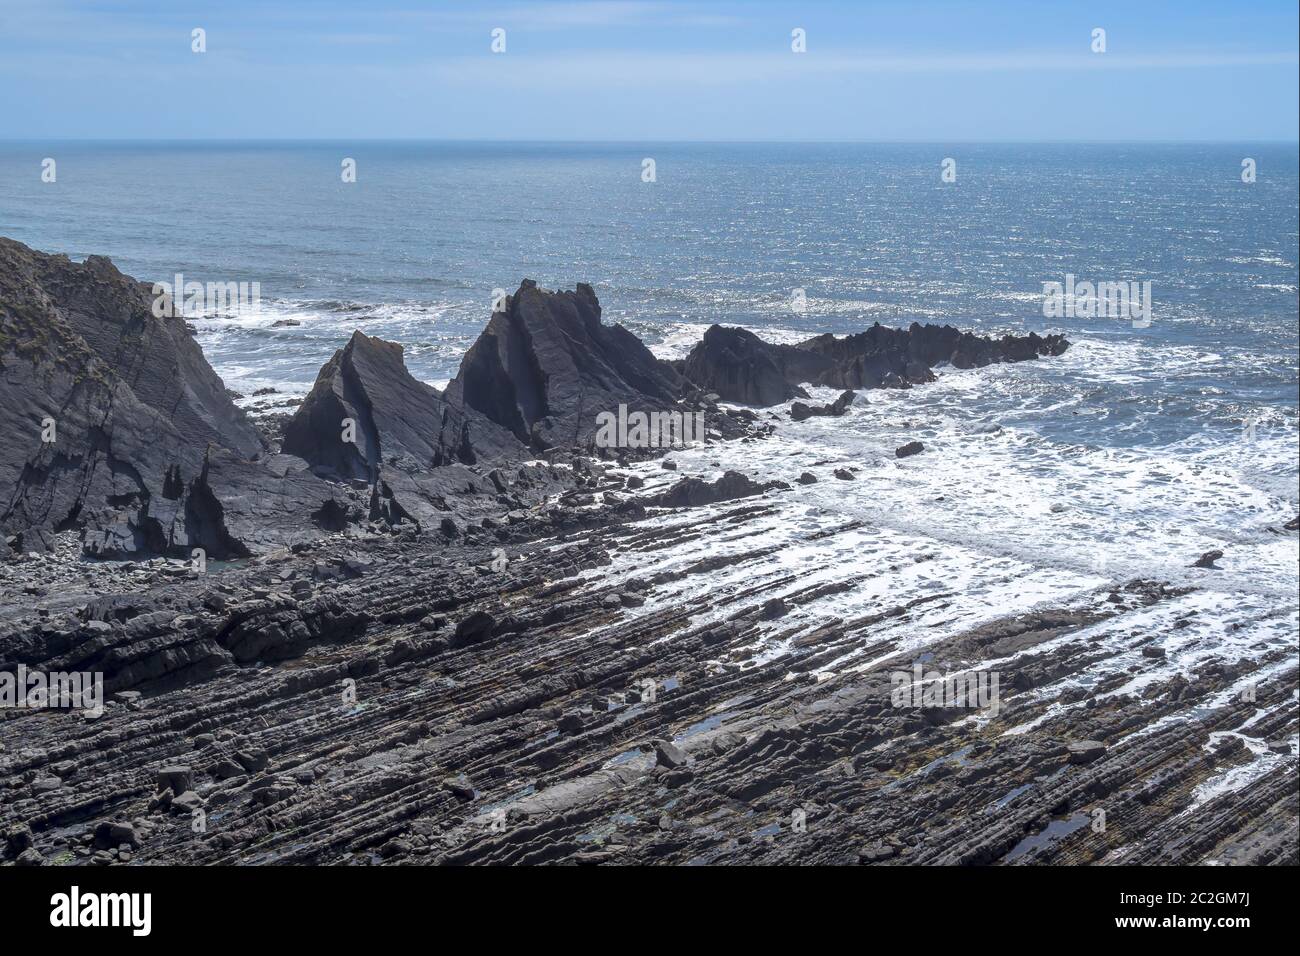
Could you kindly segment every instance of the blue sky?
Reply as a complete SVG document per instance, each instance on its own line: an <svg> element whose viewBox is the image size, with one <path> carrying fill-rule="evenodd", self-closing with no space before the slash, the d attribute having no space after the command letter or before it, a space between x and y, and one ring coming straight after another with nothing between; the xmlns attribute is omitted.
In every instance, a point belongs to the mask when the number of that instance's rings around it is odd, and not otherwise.
<svg viewBox="0 0 1300 956"><path fill-rule="evenodd" d="M903 0L899 2L679 2L675 0L460 2L366 0L89 2L85 0L0 0L0 139L379 138L599 140L916 140L921 141L1296 140L1300 131L1300 19L1296 0L1057 2L1053 0ZM790 33L796 27L806 30L807 53L792 54ZM191 53L191 29L206 29L207 53ZM491 53L491 30L506 30L506 53ZM1106 29L1106 53L1090 51L1095 27Z"/></svg>

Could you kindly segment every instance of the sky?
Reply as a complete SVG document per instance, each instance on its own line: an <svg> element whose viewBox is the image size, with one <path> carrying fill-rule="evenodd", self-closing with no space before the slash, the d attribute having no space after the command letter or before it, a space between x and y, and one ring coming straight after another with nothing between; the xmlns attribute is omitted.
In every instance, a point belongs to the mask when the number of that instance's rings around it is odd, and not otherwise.
<svg viewBox="0 0 1300 956"><path fill-rule="evenodd" d="M214 3L179 0L0 0L0 139L431 139L627 141L1296 141L1300 136L1300 4L1295 0L901 0L897 2L709 2L705 0L537 0L437 2L433 0L220 0ZM192 52L194 29L205 30L207 52ZM805 31L806 53L791 50L795 29ZM504 30L505 52L492 52L492 31ZM1092 51L1097 28L1105 31L1105 53Z"/></svg>

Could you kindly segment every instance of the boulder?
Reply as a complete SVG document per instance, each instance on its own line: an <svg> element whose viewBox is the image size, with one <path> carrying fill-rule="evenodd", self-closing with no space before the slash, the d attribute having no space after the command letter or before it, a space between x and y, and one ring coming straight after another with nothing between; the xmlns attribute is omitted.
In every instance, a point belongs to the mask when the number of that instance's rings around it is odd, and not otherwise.
<svg viewBox="0 0 1300 956"><path fill-rule="evenodd" d="M1068 759L1071 764L1084 764L1089 763L1105 754L1107 749L1104 743L1093 740L1083 740L1081 741L1074 741L1068 744Z"/></svg>
<svg viewBox="0 0 1300 956"><path fill-rule="evenodd" d="M688 757L682 749L673 743L665 740L657 740L654 744L657 766L673 769L684 767L688 762Z"/></svg>
<svg viewBox="0 0 1300 956"><path fill-rule="evenodd" d="M1216 570L1221 570L1216 566L1216 562L1223 557L1224 552L1216 549L1204 553L1190 566L1196 568Z"/></svg>

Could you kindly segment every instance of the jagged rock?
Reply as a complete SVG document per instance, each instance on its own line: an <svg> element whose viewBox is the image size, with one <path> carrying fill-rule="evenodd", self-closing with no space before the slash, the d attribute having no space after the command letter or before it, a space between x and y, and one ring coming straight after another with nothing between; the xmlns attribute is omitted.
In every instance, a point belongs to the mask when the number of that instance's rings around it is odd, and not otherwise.
<svg viewBox="0 0 1300 956"><path fill-rule="evenodd" d="M896 449L895 454L897 458L903 458L912 456L920 453L925 450L923 443L919 441L911 441Z"/></svg>
<svg viewBox="0 0 1300 956"><path fill-rule="evenodd" d="M525 448L502 428L479 414L454 407L434 388L413 378L405 368L402 346L356 332L322 369L312 390L284 428L283 451L306 459L318 473L343 479L356 478L373 485L381 475L385 464L407 459L419 470L452 464L471 465L481 461L521 459ZM352 428L345 434L344 420L350 420Z"/></svg>
<svg viewBox="0 0 1300 956"><path fill-rule="evenodd" d="M503 428L529 448L539 451L562 446L588 446L598 428L596 416L603 412L617 413L620 403L637 412L672 409L683 385L674 368L656 359L636 337L620 325L606 326L600 322L601 307L590 285L580 282L574 291L549 292L538 288L533 280L525 279L464 356L456 376L448 385L446 397L453 406L475 411Z"/></svg>
<svg viewBox="0 0 1300 956"><path fill-rule="evenodd" d="M1069 342L1059 335L1039 336L1034 332L1022 337L1006 336L998 340L986 339L950 326L922 325L914 322L906 330L885 327L877 323L864 332L840 338L827 334L800 343L798 347L815 353L830 361L832 367L813 383L848 388L905 387L933 381L932 368L946 362L957 368L979 367L998 362L1033 360L1043 355L1057 356L1069 348Z"/></svg>
<svg viewBox="0 0 1300 956"><path fill-rule="evenodd" d="M849 469L843 468L838 468L834 470L834 477L841 480L855 480L855 475Z"/></svg>
<svg viewBox="0 0 1300 956"><path fill-rule="evenodd" d="M0 531L16 535L22 548L48 547L50 530L80 529L86 552L97 557L127 557L165 553L188 558L193 547L203 547L209 558L244 557L253 547L282 545L311 536L314 529L302 528L301 514L335 496L327 485L285 463L264 459L266 448L256 428L234 404L179 319L154 317L152 288L119 273L108 260L94 255L81 264L33 251L11 240L0 239L0 401L7 411L0 424ZM43 428L52 422L54 442L42 442Z"/></svg>
<svg viewBox="0 0 1300 956"><path fill-rule="evenodd" d="M798 483L802 485L807 485L817 483L818 479L812 474L806 471L801 474L797 480Z"/></svg>
<svg viewBox="0 0 1300 956"><path fill-rule="evenodd" d="M819 406L809 406L800 402L794 402L791 407L790 415L793 420L802 421L814 416L824 416L837 417L842 416L853 403L856 397L856 393L850 390L844 392L832 403Z"/></svg>
<svg viewBox="0 0 1300 956"><path fill-rule="evenodd" d="M1216 566L1216 562L1223 557L1224 552L1216 549L1204 552L1190 567L1206 569L1221 570Z"/></svg>
<svg viewBox="0 0 1300 956"><path fill-rule="evenodd" d="M797 385L799 381L809 381L830 365L790 347L770 345L746 329L713 325L688 355L683 365L683 374L693 383L718 395L726 401L759 406L780 404L794 397L808 397Z"/></svg>
<svg viewBox="0 0 1300 956"><path fill-rule="evenodd" d="M766 343L746 330L713 325L683 363L683 374L698 387L712 390L728 401L760 406L780 404L794 397L806 397L798 386L808 384L854 389L887 387L906 388L935 380L931 367L947 362L958 368L971 368L996 362L1029 360L1044 355L1061 355L1070 345L1061 335L1008 337L997 340L984 339L952 327L914 324L905 330L882 327L877 323L868 331L840 338L826 333L793 346ZM801 418L820 413L802 404L796 415ZM825 414L845 401L844 395ZM853 401L850 397L838 414Z"/></svg>
<svg viewBox="0 0 1300 956"><path fill-rule="evenodd" d="M685 752L674 743L664 740L659 740L654 743L656 762L658 766L674 769L686 766L688 758Z"/></svg>
<svg viewBox="0 0 1300 956"><path fill-rule="evenodd" d="M729 470L715 482L710 483L696 477L683 478L666 491L650 499L649 503L659 507L696 507L765 493L770 490L784 490L789 488L788 484L778 481L759 483L738 472Z"/></svg>
<svg viewBox="0 0 1300 956"><path fill-rule="evenodd" d="M334 481L358 480L370 486L369 520L395 527L408 520L415 528L432 524L446 532L448 501L463 496L479 477L467 467L484 462L525 459L527 449L506 430L474 410L456 407L435 389L413 378L405 368L401 346L358 333L323 367L311 392L284 427L283 450L308 462L316 474ZM324 529L337 528L341 522L338 510L317 517Z"/></svg>

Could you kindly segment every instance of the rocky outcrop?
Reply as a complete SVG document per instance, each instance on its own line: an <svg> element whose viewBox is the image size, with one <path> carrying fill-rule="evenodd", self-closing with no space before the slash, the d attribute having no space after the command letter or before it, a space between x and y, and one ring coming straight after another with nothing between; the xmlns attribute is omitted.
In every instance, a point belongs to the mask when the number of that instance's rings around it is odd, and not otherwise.
<svg viewBox="0 0 1300 956"><path fill-rule="evenodd" d="M153 316L151 287L121 274L107 259L95 256L80 264L0 238L0 399L7 413L0 421L0 532L20 550L40 550L53 532L77 528L82 533L86 552L107 558L166 553L184 555L201 546L214 558L243 556L253 547L290 543L311 534L298 517L336 497L330 487L291 462L265 460L262 438L230 398L179 319Z"/></svg>
<svg viewBox="0 0 1300 956"><path fill-rule="evenodd" d="M180 319L155 317L152 288L124 275L100 256L80 264L5 240L0 245L0 393L8 413L0 426L0 555L49 549L56 535L76 529L88 554L104 558L187 557L198 547L210 558L239 558L309 541L363 522L454 538L463 526L533 506L549 494L582 483L581 475L525 463L540 452L592 451L599 414L624 406L639 412L712 409L697 393L689 407L678 403L683 379L622 327L601 325L599 304L590 286L553 294L526 280L471 348L446 395L412 377L404 366L401 346L357 333L322 369L309 396L284 423L279 453L235 405ZM720 414L708 427L731 437L749 428L744 421Z"/></svg>
<svg viewBox="0 0 1300 956"><path fill-rule="evenodd" d="M864 332L840 338L827 334L815 337L797 346L831 360L832 368L820 376L816 383L847 388L904 387L933 381L932 368L945 363L962 370L1002 362L1015 362L1062 354L1070 345L1061 335L1040 336L1032 332L1025 336L1004 336L999 339L988 339L948 326L912 323L907 330L885 327L877 323Z"/></svg>
<svg viewBox="0 0 1300 956"><path fill-rule="evenodd" d="M718 395L727 401L759 406L779 404L795 397L808 397L797 385L817 378L830 365L818 358L788 346L768 344L744 328L713 325L688 355L683 365L683 374L693 383Z"/></svg>
<svg viewBox="0 0 1300 956"><path fill-rule="evenodd" d="M413 378L404 365L401 346L357 332L322 368L311 392L284 427L283 451L305 459L317 476L336 482L347 482L366 491L365 517L395 527L407 522L415 529L431 528L454 534L455 518L474 522L504 509L519 508L567 484L562 477L543 468L513 467L531 456L527 448L506 429L473 408L452 406L438 390Z"/></svg>
<svg viewBox="0 0 1300 956"><path fill-rule="evenodd" d="M0 554L48 549L58 533L77 530L86 553L101 557L189 556L198 547L210 558L237 558L310 541L364 522L455 539L466 526L519 511L587 480L577 473L526 463L541 453L619 458L662 454L663 444L613 449L597 441L602 415L692 411L696 440L735 437L769 428L716 408L717 397L763 406L804 394L800 382L853 388L903 387L932 378L930 366L947 361L959 367L1057 354L1068 345L1058 336L984 340L948 327L874 328L844 339L823 335L795 347L770 345L744 330L713 326L680 368L657 360L630 331L601 323L601 307L590 285L549 293L527 279L492 317L444 393L411 377L399 346L356 332L322 369L310 394L285 424L278 453L235 405L180 319L156 318L152 290L97 256L79 264L0 240L0 396L9 412L0 425ZM734 483L729 475L712 487L691 478L663 496L673 506L728 499ZM854 395L848 390L828 406L793 405L793 418L844 414Z"/></svg>
<svg viewBox="0 0 1300 956"><path fill-rule="evenodd" d="M825 334L793 346L767 343L744 329L712 326L682 364L684 374L692 383L732 402L761 406L777 405L795 397L807 397L798 386L809 384L846 389L905 388L935 380L932 368L945 363L961 369L1063 354L1070 344L1060 335L1005 336L994 341L948 326L913 324L906 330L883 327L877 323L862 333L841 337Z"/></svg>
<svg viewBox="0 0 1300 956"><path fill-rule="evenodd" d="M428 469L454 464L496 463L524 459L526 449L511 433L475 410L452 407L436 389L415 379L405 368L402 346L357 332L321 369L314 387L284 429L283 451L306 459L319 474L342 479L360 479L372 484L379 476L382 464L405 464L410 469Z"/></svg>
<svg viewBox="0 0 1300 956"><path fill-rule="evenodd" d="M742 473L729 470L712 483L696 477L683 478L666 491L650 499L648 503L660 507L695 507L759 495L771 490L788 490L790 486L782 481L757 482Z"/></svg>
<svg viewBox="0 0 1300 956"><path fill-rule="evenodd" d="M597 416L603 412L616 413L620 403L643 413L674 408L684 383L670 365L655 358L636 336L621 326L601 324L601 307L590 285L579 283L575 291L552 292L539 289L534 281L525 279L467 352L454 379L448 385L445 398L453 406L484 415L536 452L559 447L589 447L597 430Z"/></svg>
<svg viewBox="0 0 1300 956"><path fill-rule="evenodd" d="M839 417L845 414L848 409L855 401L856 393L851 390L846 390L832 403L816 406L810 406L801 402L793 402L789 413L793 421L803 421L811 417Z"/></svg>

